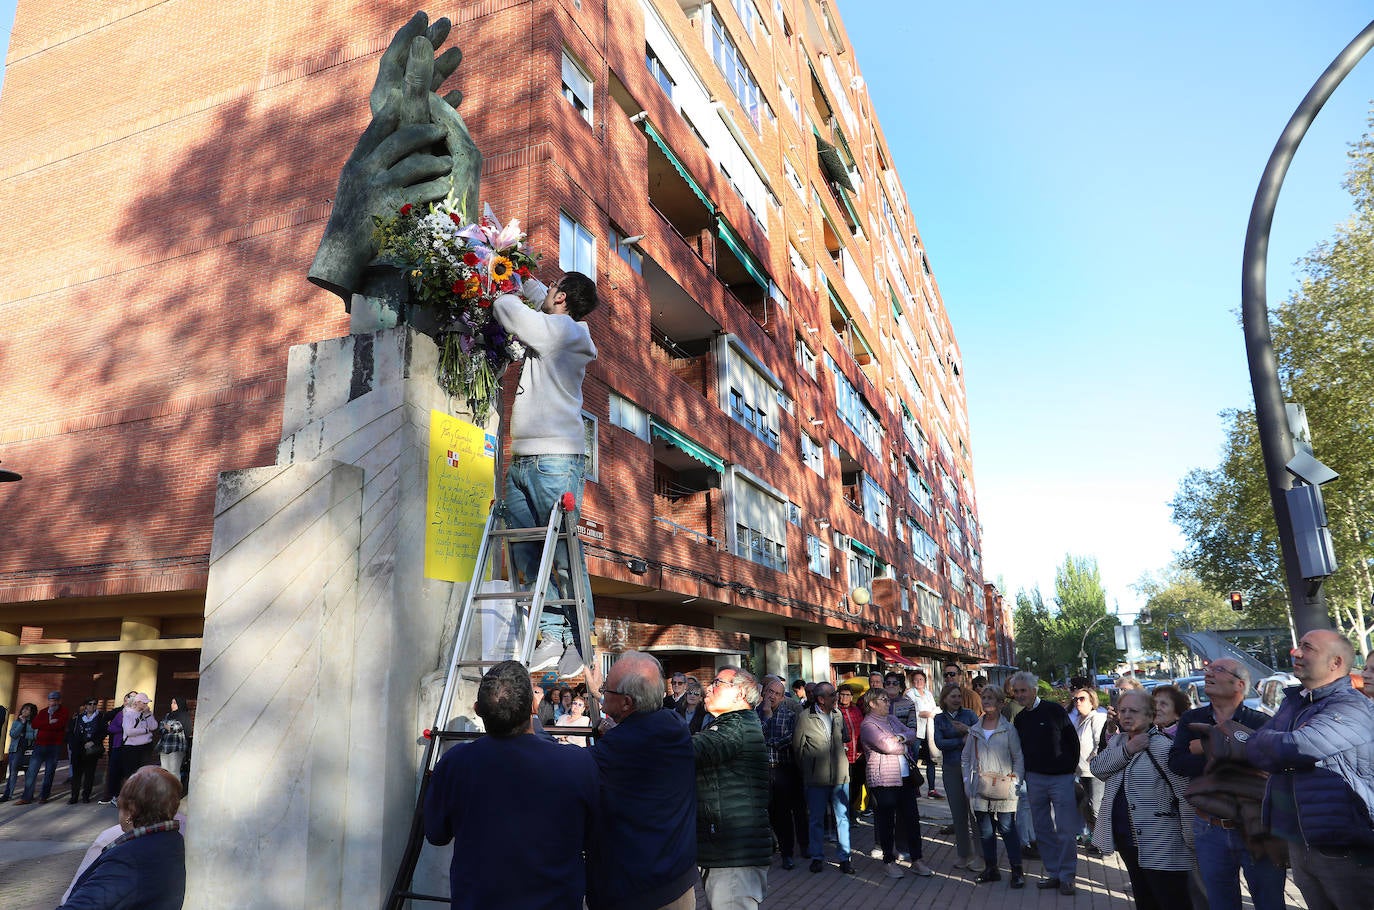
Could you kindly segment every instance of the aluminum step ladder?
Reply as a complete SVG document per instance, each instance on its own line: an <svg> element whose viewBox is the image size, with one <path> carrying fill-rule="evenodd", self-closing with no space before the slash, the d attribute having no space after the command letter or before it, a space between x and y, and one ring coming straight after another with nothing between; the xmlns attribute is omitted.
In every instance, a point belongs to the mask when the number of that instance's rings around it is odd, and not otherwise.
<svg viewBox="0 0 1374 910"><path fill-rule="evenodd" d="M576 527L574 494L566 491L553 507L546 527L506 528L502 503L494 502L482 534L472 580L466 587L444 686L434 725L422 732L426 742L420 786L406 847L384 910L402 910L406 901L449 902L451 897L413 892L412 883L424 843L423 808L432 773L445 743L480 738L480 731L448 731L456 689L463 680L476 684L488 668L511 658L530 665L539 635L539 620L546 606L573 607L577 632L575 646L584 660L592 660L592 609L584 556ZM542 541L543 547L536 578L527 590L515 590L517 579L509 579L509 589L491 590L502 581L492 575L494 557L513 574L512 545ZM472 642L478 612L485 612L484 621L491 621L508 606L511 627L504 635L506 657L488 653L489 639ZM547 597L562 548L566 548L567 579L556 578L557 597ZM591 730L560 730L560 735L591 735ZM496 609L482 610L487 603Z"/></svg>

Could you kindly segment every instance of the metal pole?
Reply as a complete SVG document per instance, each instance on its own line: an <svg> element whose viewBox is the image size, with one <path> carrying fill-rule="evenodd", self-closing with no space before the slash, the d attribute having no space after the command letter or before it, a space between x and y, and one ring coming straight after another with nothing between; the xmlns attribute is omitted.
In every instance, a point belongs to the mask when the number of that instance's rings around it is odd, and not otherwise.
<svg viewBox="0 0 1374 910"><path fill-rule="evenodd" d="M1270 156L1252 205L1244 248L1242 274L1242 319L1256 412L1257 425L1285 569L1292 616L1299 635L1316 628L1332 627L1319 580L1312 583L1301 577L1285 494L1293 483L1284 466L1293 457L1293 445L1287 422L1268 318L1266 292L1266 269L1268 241L1280 188L1298 145L1329 96L1374 44L1374 22L1370 23L1335 59L1309 91L1289 121Z"/></svg>

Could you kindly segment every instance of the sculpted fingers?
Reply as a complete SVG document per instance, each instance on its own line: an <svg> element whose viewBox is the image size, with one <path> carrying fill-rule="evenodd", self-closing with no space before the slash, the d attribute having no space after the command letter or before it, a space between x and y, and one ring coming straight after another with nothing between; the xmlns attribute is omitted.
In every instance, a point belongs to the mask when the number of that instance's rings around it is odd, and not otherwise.
<svg viewBox="0 0 1374 910"><path fill-rule="evenodd" d="M425 36L418 36L411 42L405 68L403 88L398 111L401 123L421 123L430 120L427 98L430 92L429 87L434 75L433 47Z"/></svg>
<svg viewBox="0 0 1374 910"><path fill-rule="evenodd" d="M430 87L430 91L437 91L444 81L455 72L462 60L462 51L455 47L447 50L434 59L434 75Z"/></svg>
<svg viewBox="0 0 1374 910"><path fill-rule="evenodd" d="M452 168L452 159L447 156L437 156L425 154L412 154L397 162L385 172L385 181L389 186L404 187L441 177L446 181Z"/></svg>
<svg viewBox="0 0 1374 910"><path fill-rule="evenodd" d="M427 14L420 10L398 30L379 61L378 75L369 100L373 114L379 113L391 98L399 95L405 74L407 57L414 38L427 35L429 31Z"/></svg>
<svg viewBox="0 0 1374 910"><path fill-rule="evenodd" d="M395 130L380 143L370 157L371 170L378 173L389 169L404 158L428 149L431 145L444 139L445 133L442 127L431 123L412 123Z"/></svg>

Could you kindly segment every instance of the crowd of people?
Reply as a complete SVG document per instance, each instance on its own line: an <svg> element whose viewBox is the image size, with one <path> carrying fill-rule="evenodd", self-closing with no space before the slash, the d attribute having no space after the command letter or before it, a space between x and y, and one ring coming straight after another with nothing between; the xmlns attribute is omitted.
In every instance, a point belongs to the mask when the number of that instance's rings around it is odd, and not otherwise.
<svg viewBox="0 0 1374 910"><path fill-rule="evenodd" d="M88 697L74 713L63 705L61 691L49 692L45 709L28 702L20 706L8 724L5 783L0 803L14 798L21 773L25 779L16 804L48 803L52 798L58 764L65 759L70 770L69 804L88 803L101 792L100 804L114 805L124 781L141 767L157 763L184 784L185 757L191 748L191 722L183 702L174 696L160 720L155 714L147 693L129 691L118 706L102 710L100 699ZM99 791L95 788L100 759L107 758L104 781Z"/></svg>
<svg viewBox="0 0 1374 910"><path fill-rule="evenodd" d="M449 751L437 764L425 806L426 834L436 845L459 839L452 866L454 907L510 904L500 869L520 860L503 847L512 837L553 821L576 835L561 863L519 872L530 887L519 905L657 910L692 907L693 884L700 882L709 908L757 908L776 857L787 872L805 857L812 872L855 873L849 826L871 815L884 876L934 875L924 856L919 798L948 799L956 860L978 885L1004 880L999 840L1011 889L1027 887L1026 858L1039 858L1043 867L1036 889L1074 895L1080 854L1119 856L1130 880L1130 898L1141 908L1240 910L1243 874L1256 910L1282 908L1287 866L1311 910L1374 908L1374 702L1352 689L1350 643L1333 632L1309 632L1294 651L1295 685L1273 719L1241 705L1250 684L1245 667L1234 660L1214 660L1203 675L1207 704L1195 709L1174 686L1146 690L1127 678L1110 705L1087 679L1075 679L1063 705L1031 673L1016 673L1000 688L949 664L937 696L922 674L875 674L867 680L807 683L725 667L705 686L679 673L665 681L657 659L634 651L619 657L605 681L589 668L586 688L569 695L568 717L587 718L580 710L601 701L576 754L540 732L539 705L565 698L561 690L544 699L520 664L497 667L483 681L476 708L489 736ZM536 792L515 811L494 782L506 778Z"/></svg>

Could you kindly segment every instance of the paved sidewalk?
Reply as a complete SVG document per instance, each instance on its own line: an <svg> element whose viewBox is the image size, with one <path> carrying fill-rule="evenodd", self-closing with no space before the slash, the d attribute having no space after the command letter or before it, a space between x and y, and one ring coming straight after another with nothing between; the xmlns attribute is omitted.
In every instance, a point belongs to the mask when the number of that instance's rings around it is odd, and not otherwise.
<svg viewBox="0 0 1374 910"><path fill-rule="evenodd" d="M856 876L843 876L831 862L822 873L812 874L801 857L795 870L785 872L776 861L770 871L765 910L906 910L913 906L958 907L976 910L1125 910L1135 906L1126 890L1126 873L1117 859L1079 855L1078 893L1071 898L1033 887L1043 874L1038 860L1026 861L1027 888L1013 892L1007 884L1005 852L999 847L1004 880L977 886L972 873L952 868L956 858L952 837L936 833L950 818L947 804L941 800L920 799L925 860L937 873L933 878L885 878L881 861L868 858L875 839L872 824L856 824L850 829ZM56 784L50 803L17 806L14 801L0 804L0 908L7 910L54 910L88 847L100 831L117 821L115 808L94 803L68 806L69 785ZM1287 902L1290 909L1305 910L1306 905L1289 880ZM189 798L182 807L195 824ZM59 768L56 781L66 778L65 765ZM827 855L833 856L834 846L827 843Z"/></svg>

